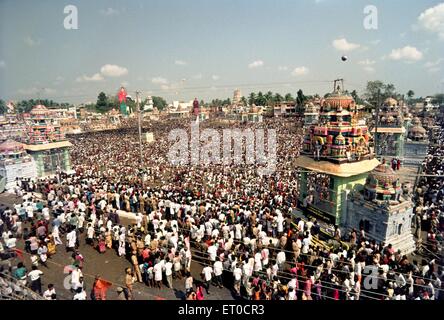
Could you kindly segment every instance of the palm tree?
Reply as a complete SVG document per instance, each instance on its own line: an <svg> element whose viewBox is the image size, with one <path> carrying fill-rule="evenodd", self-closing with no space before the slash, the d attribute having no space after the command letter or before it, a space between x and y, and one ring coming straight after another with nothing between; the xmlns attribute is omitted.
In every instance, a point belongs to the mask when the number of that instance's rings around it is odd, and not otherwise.
<svg viewBox="0 0 444 320"><path fill-rule="evenodd" d="M240 100L240 102L241 102L243 106L247 106L247 100L243 95Z"/></svg>
<svg viewBox="0 0 444 320"><path fill-rule="evenodd" d="M256 105L263 106L266 104L266 100L262 92L260 91L259 91L256 98L255 103Z"/></svg>
<svg viewBox="0 0 444 320"><path fill-rule="evenodd" d="M251 92L248 99L248 104L250 105L255 104L256 96L257 95L253 92Z"/></svg>
<svg viewBox="0 0 444 320"><path fill-rule="evenodd" d="M276 93L273 99L275 101L273 102L279 103L283 101L285 99L278 93Z"/></svg>
<svg viewBox="0 0 444 320"><path fill-rule="evenodd" d="M285 95L285 99L284 97L285 101L289 102L287 101L294 101L294 99L290 93L288 93Z"/></svg>
<svg viewBox="0 0 444 320"><path fill-rule="evenodd" d="M273 93L270 91L268 91L264 96L264 97L266 101L267 105L271 105L273 102Z"/></svg>

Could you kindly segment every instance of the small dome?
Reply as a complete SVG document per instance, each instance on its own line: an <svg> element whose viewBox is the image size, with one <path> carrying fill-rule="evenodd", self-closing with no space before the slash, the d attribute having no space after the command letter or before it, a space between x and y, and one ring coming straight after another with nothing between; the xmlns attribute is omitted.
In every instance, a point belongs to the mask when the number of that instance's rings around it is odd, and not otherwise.
<svg viewBox="0 0 444 320"><path fill-rule="evenodd" d="M384 101L384 105L389 106L397 106L398 104L397 100L396 100L393 98L390 97L388 98Z"/></svg>
<svg viewBox="0 0 444 320"><path fill-rule="evenodd" d="M4 142L0 144L0 151L1 153L12 152L22 151L24 149L22 144L13 140L12 140L9 139Z"/></svg>
<svg viewBox="0 0 444 320"><path fill-rule="evenodd" d="M377 180L378 184L378 185L383 186L387 183L391 187L397 180L396 174L390 166L386 164L380 164L374 169L370 172L369 177L371 179Z"/></svg>
<svg viewBox="0 0 444 320"><path fill-rule="evenodd" d="M336 136L335 141L336 144L340 144L344 143L345 140L344 135L343 137L341 133L338 133L340 134Z"/></svg>
<svg viewBox="0 0 444 320"><path fill-rule="evenodd" d="M38 105L34 106L30 113L32 115L46 115L48 112L48 108L43 105Z"/></svg>

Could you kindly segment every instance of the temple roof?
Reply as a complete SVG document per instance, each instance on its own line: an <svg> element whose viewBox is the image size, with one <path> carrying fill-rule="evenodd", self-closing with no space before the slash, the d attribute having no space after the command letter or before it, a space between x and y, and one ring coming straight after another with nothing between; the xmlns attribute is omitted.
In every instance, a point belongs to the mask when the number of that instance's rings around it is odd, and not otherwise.
<svg viewBox="0 0 444 320"><path fill-rule="evenodd" d="M349 177L369 172L370 171L381 163L375 158L368 160L363 160L356 162L345 163L341 164L337 164L327 161L315 161L310 157L302 155L295 160L295 165L309 170L332 175L340 177Z"/></svg>
<svg viewBox="0 0 444 320"><path fill-rule="evenodd" d="M31 115L46 115L48 112L48 108L43 105L37 105L33 107L33 108L30 112Z"/></svg>
<svg viewBox="0 0 444 320"><path fill-rule="evenodd" d="M23 144L16 141L8 139L9 140L7 140L0 144L0 151L1 153L18 151L23 150Z"/></svg>
<svg viewBox="0 0 444 320"><path fill-rule="evenodd" d="M32 145L24 144L24 148L27 150L32 151L39 151L53 149L72 146L72 144L68 141L59 141L61 142L57 142L42 144Z"/></svg>

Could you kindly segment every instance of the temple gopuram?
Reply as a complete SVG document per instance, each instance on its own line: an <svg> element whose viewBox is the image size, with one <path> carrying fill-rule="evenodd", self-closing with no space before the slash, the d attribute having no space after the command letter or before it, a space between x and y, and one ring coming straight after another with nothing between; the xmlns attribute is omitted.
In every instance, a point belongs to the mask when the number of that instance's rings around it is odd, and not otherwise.
<svg viewBox="0 0 444 320"><path fill-rule="evenodd" d="M318 122L319 116L319 111L317 107L313 102L308 102L305 107L304 118L304 125L305 127L309 127L312 125L313 125Z"/></svg>
<svg viewBox="0 0 444 320"><path fill-rule="evenodd" d="M399 106L398 101L392 98L387 98L384 102L378 114L377 125L372 131L375 137L376 144L375 149L376 155L382 157L394 157L402 160L404 156L404 144L406 129L405 130L401 106Z"/></svg>
<svg viewBox="0 0 444 320"><path fill-rule="evenodd" d="M30 115L26 119L27 130L24 147L27 152L33 157L36 163L38 177L54 175L62 171L66 172L71 170L71 163L68 149L72 144L66 140L59 123L52 118L49 110L44 105L37 105L31 110Z"/></svg>
<svg viewBox="0 0 444 320"><path fill-rule="evenodd" d="M346 207L347 194L353 189L361 187L366 181L367 173L374 169L379 163L369 145L370 137L367 126L357 120L357 106L352 96L343 91L343 80L334 80L334 91L321 100L321 105L319 122L307 128L300 157L296 159L295 165L301 168L299 203L309 215L315 216L338 226L341 221L341 216L345 213Z"/></svg>
<svg viewBox="0 0 444 320"><path fill-rule="evenodd" d="M429 139L428 140L427 130L422 126L421 121L417 116L412 121L411 125L409 128L406 141L405 142L405 156L404 163L408 165L410 164L415 165L420 165L426 157L428 153Z"/></svg>
<svg viewBox="0 0 444 320"><path fill-rule="evenodd" d="M384 160L382 164L375 158L374 150L369 145L371 137L365 124L358 120L358 111L354 100L343 88L342 80L335 80L333 93L327 95L325 99L321 101L321 106L319 123L314 124L307 128L300 157L296 159L295 163L300 169L300 189L298 205L305 215L313 217L337 226L346 232L352 229L365 231L366 238L392 244L394 248L406 253L411 252L416 248L411 231L411 220L413 212L413 205L410 194L404 194L400 181Z"/></svg>

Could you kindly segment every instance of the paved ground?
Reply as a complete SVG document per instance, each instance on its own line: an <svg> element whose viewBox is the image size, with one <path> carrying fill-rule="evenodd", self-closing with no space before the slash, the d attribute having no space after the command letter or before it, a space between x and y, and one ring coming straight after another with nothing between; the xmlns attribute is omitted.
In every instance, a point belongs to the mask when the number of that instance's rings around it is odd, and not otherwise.
<svg viewBox="0 0 444 320"><path fill-rule="evenodd" d="M108 299L113 299L117 298L116 289L119 286L124 287L124 271L126 267L131 266L129 262L124 257L120 258L114 250L108 250L104 253L100 254L90 246L86 245L82 236L79 249L85 259L83 273L87 292L89 296L95 276L100 273L101 277L113 283L113 285L108 291ZM57 247L57 252L52 258L48 260L48 268L41 266L39 267L44 273L42 280L44 291L49 283L53 283L56 289L57 294L60 299L72 299L73 295L70 291L64 288L63 283L68 274L64 274L64 267L70 264L70 254L66 253L63 245ZM147 287L144 283L136 283L134 286L134 295L135 299L146 300L175 300L184 298L185 287L184 280L173 280L173 285L174 289L168 289L165 285L161 290ZM212 287L210 296L205 294L205 299L212 300L232 300L233 298L229 289L225 288L221 289ZM14 202L19 200L15 196L4 193L0 195L0 203L10 207ZM192 274L195 279L200 279L200 274L202 267L197 263L192 261L191 270ZM31 263L29 258L29 254L24 255L25 265L30 269ZM16 265L20 260L16 258L12 265ZM20 241L19 248L23 248L23 241Z"/></svg>

